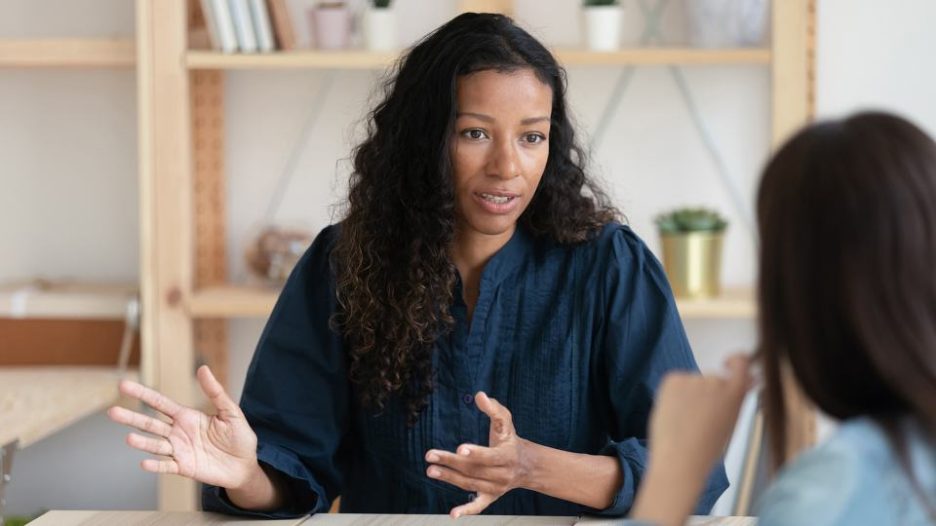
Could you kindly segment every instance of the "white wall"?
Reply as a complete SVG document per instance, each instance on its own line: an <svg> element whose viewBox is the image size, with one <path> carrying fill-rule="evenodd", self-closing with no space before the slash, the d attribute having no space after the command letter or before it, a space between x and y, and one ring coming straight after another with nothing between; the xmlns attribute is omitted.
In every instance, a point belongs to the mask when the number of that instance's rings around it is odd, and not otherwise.
<svg viewBox="0 0 936 526"><path fill-rule="evenodd" d="M32 276L132 279L138 276L135 80L131 71L0 71L0 280ZM753 242L733 208L691 124L666 67L639 68L606 136L594 153L594 166L637 231L654 249L658 248L651 217L665 208L685 204L707 204L727 212L732 223L727 239L724 278L727 284L751 284L755 273ZM835 115L870 105L902 111L936 133L936 106L929 100L936 91L936 68L931 67L936 34L927 26L936 20L936 4L928 0L819 0L818 101L820 115ZM231 72L226 89L229 241L232 275L246 278L241 253L248 236L258 228L274 187L327 74L322 72ZM29 513L48 508L153 508L156 502L154 478L137 470L139 457L122 444L123 433L99 414L18 454L8 501L12 513ZM373 72L336 72L318 123L303 142L300 162L275 220L320 228L332 220L329 207L340 200L349 148L374 86ZM763 66L685 67L686 78L737 183L750 200L768 144L768 75ZM130 35L133 30L132 2L128 0L0 0L0 36ZM692 321L686 324L703 370L715 370L726 352L750 349L756 338L752 321ZM619 72L576 67L569 71L570 96L577 119L586 135L595 127ZM518 18L549 43L569 44L577 41L576 0L555 0L555 11L544 12L541 0L518 0ZM454 10L455 0L398 0L404 38L410 41L443 21ZM262 321L231 321L233 391L238 394ZM667 41L681 42L684 28L679 1L672 1L663 22ZM636 13L636 0L624 0L631 14ZM309 0L292 0L297 10Z"/></svg>

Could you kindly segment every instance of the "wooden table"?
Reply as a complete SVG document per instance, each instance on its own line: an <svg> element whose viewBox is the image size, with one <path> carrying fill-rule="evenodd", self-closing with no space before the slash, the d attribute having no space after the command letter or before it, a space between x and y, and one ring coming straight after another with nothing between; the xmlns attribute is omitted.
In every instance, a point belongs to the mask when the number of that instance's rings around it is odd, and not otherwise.
<svg viewBox="0 0 936 526"><path fill-rule="evenodd" d="M631 521L619 519L560 517L467 516L454 521L446 515L373 515L351 514L323 514L295 519L271 521L245 520L240 518L200 512L113 511L50 511L31 523L30 526L219 526L275 525L280 526L430 526L441 524L450 524L458 526L571 526L580 524L591 526L627 526ZM747 517L692 517L686 526L756 526L756 519Z"/></svg>

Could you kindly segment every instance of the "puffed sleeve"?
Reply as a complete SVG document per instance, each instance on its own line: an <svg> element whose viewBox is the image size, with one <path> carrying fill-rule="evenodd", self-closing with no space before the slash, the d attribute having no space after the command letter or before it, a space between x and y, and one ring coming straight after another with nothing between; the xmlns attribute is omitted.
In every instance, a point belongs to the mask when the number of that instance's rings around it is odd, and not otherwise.
<svg viewBox="0 0 936 526"><path fill-rule="evenodd" d="M350 396L341 336L329 327L329 318L336 308L335 285L329 262L330 253L337 236L337 227L331 226L322 231L292 271L265 327L248 370L240 405L258 438L258 459L262 464L282 474L288 488L285 505L280 509L262 513L243 510L233 505L222 488L210 486L203 487L202 501L204 510L266 518L286 518L327 511L331 502L340 492L346 458L342 448L349 428L349 408Z"/></svg>
<svg viewBox="0 0 936 526"><path fill-rule="evenodd" d="M608 442L601 454L618 457L623 475L622 484L610 507L596 512L601 515L622 516L630 510L638 487L647 467L649 418L656 392L664 375L673 370L698 371L668 283L660 263L640 239L626 226L614 225L606 228L602 235L602 256L607 263L604 288L606 311L603 323L604 343L603 355L598 363L606 380L607 394L601 398L608 400L609 410L610 434ZM712 472L695 510L696 514L707 514L728 485L723 463L719 463Z"/></svg>

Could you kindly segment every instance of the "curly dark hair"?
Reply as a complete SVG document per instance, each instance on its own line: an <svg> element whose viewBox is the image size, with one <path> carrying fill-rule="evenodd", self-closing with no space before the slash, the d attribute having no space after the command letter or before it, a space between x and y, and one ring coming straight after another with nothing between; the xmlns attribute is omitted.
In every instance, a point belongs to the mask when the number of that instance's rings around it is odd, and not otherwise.
<svg viewBox="0 0 936 526"><path fill-rule="evenodd" d="M545 236L563 244L581 243L618 216L604 192L584 173L585 154L577 142L566 108L566 73L543 45L504 15L467 13L458 16L422 39L400 59L383 85L383 99L367 117L367 138L354 150L348 202L333 255L339 307L333 321L349 343L349 374L363 405L380 411L393 394L401 396L410 424L416 421L433 389L432 352L436 338L448 333L455 324L448 307L452 304L457 272L449 255L455 228L455 200L450 152L456 112L457 78L486 69L507 72L528 68L553 91L548 162L535 196L518 221L534 236Z"/></svg>

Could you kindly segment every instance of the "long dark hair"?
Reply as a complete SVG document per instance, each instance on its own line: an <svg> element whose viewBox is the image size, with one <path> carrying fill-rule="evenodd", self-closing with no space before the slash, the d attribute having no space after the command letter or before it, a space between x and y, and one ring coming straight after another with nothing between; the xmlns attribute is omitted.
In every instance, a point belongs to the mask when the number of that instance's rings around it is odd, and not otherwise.
<svg viewBox="0 0 936 526"><path fill-rule="evenodd" d="M454 322L449 312L457 272L449 258L455 223L450 147L456 112L456 86L458 77L483 70L512 71L529 67L553 91L548 163L534 198L518 221L535 236L546 236L560 243L580 243L617 216L603 192L585 175L585 155L577 143L567 110L565 72L545 47L505 15L468 13L458 16L425 37L399 61L394 72L383 85L384 98L368 116L368 137L355 149L347 209L333 255L340 312L333 318L349 345L350 375L364 406L381 409L391 394L402 394L410 422L415 421L433 388L431 353L435 340L450 330Z"/></svg>
<svg viewBox="0 0 936 526"><path fill-rule="evenodd" d="M866 415L882 426L913 480L901 422L908 416L921 425L930 441L936 436L936 144L924 132L904 119L884 113L861 113L846 119L815 124L800 132L782 147L765 169L758 196L758 217L761 240L759 293L761 346L765 377L765 413L774 463L782 461L786 452L784 388L780 378L787 363L807 396L824 412L840 420Z"/></svg>

